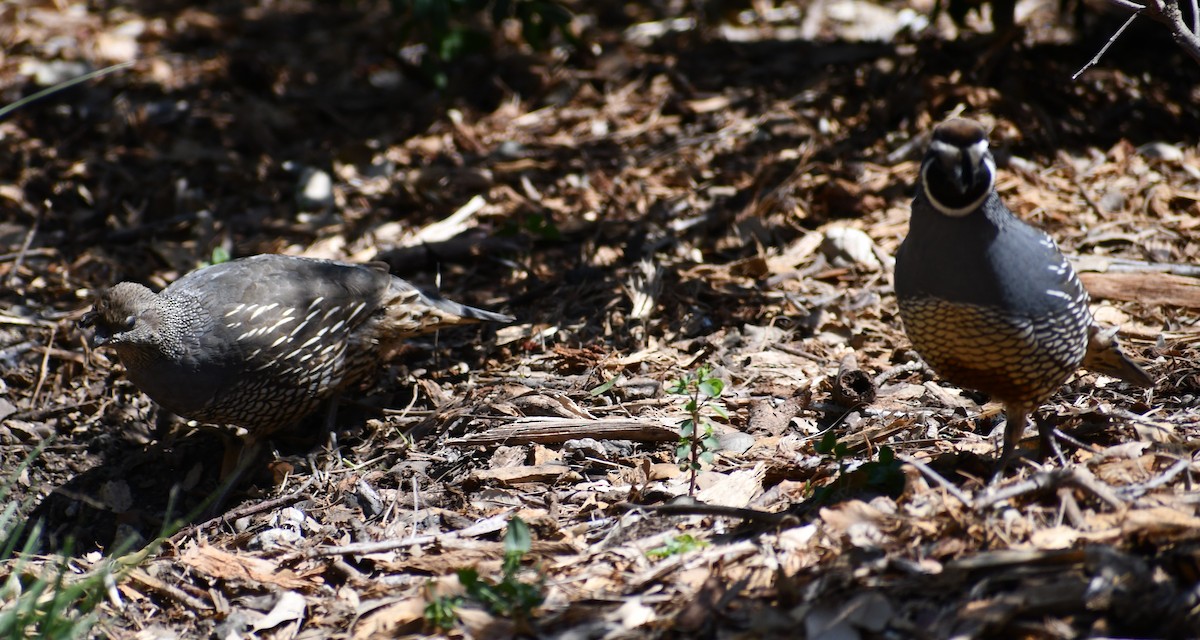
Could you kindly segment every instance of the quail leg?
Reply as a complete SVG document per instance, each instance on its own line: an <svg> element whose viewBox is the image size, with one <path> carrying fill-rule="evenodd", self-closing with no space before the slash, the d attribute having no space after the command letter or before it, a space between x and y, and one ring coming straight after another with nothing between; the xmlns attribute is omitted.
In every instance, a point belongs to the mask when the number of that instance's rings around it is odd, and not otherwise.
<svg viewBox="0 0 1200 640"><path fill-rule="evenodd" d="M1000 456L997 461L993 481L1001 477L1007 469L1015 454L1016 448L1021 439L1028 424L1030 408L1023 406L1010 404L1005 407L1006 419L1003 448Z"/></svg>
<svg viewBox="0 0 1200 640"><path fill-rule="evenodd" d="M1052 456L1058 460L1060 465L1065 468L1067 466L1067 462L1063 452L1054 436L1054 427L1043 420L1038 422L1039 434L1039 456L1047 459Z"/></svg>
<svg viewBox="0 0 1200 640"><path fill-rule="evenodd" d="M252 437L243 438L230 434L226 434L225 450L223 456L220 477L220 486L205 511L206 517L215 517L222 512L231 493L245 475L246 471L256 462L262 449L262 443Z"/></svg>

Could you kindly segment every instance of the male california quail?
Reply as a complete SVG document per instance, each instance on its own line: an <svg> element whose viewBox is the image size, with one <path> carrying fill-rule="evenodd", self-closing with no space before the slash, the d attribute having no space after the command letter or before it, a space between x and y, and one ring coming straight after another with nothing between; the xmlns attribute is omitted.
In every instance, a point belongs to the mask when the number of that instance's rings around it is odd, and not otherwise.
<svg viewBox="0 0 1200 640"><path fill-rule="evenodd" d="M917 351L940 376L955 384L985 392L1005 403L1007 421L999 468L1003 471L1024 431L1030 412L1043 402L1081 365L1141 386L1152 387L1153 379L1119 350L1114 331L1099 329L1090 313L1088 294L1051 237L1018 219L1000 200L994 188L996 168L982 125L969 119L951 119L936 127L921 168L908 233L897 253L894 282L904 328ZM1039 427L1043 454L1053 447L1051 430Z"/></svg>
<svg viewBox="0 0 1200 640"><path fill-rule="evenodd" d="M406 338L453 325L485 320L510 323L512 317L466 306L422 292L409 283L388 273L385 263L359 264L276 255L260 255L201 268L183 277L157 294L139 284L123 281L102 294L80 325L96 327L93 343L114 348L135 385L163 407L183 417L206 423L236 427L249 444L300 420L342 390L364 382Z"/></svg>

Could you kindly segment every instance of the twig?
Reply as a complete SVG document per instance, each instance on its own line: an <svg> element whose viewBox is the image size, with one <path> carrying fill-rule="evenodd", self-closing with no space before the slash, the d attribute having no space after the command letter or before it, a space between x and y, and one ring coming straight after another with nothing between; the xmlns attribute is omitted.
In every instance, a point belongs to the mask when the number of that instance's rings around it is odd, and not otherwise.
<svg viewBox="0 0 1200 640"><path fill-rule="evenodd" d="M1053 431L1053 436L1066 443L1079 449L1086 450L1094 454L1098 453L1102 450L1098 447L1089 443L1086 443L1066 433L1056 427Z"/></svg>
<svg viewBox="0 0 1200 640"><path fill-rule="evenodd" d="M17 278L19 272L27 255L40 224L41 214L38 213L34 215L33 221L23 240L22 244L14 260L5 283L8 288L14 288Z"/></svg>
<svg viewBox="0 0 1200 640"><path fill-rule="evenodd" d="M1137 497L1152 489L1165 485L1181 473L1191 467L1192 463L1191 459L1180 459L1173 465L1164 472L1148 482L1137 484L1126 485L1117 489L1117 493L1130 497Z"/></svg>
<svg viewBox="0 0 1200 640"><path fill-rule="evenodd" d="M1125 501L1113 491L1112 487L1098 480L1091 471L1083 467L1075 467L1070 470L1066 479L1080 488L1089 492L1116 510L1124 510L1127 506Z"/></svg>
<svg viewBox="0 0 1200 640"><path fill-rule="evenodd" d="M905 454L898 454L896 458L907 464L910 464L929 479L933 480L959 500L963 505L971 505L973 500L947 479L924 463L912 457Z"/></svg>
<svg viewBox="0 0 1200 640"><path fill-rule="evenodd" d="M23 256L28 257L36 256L39 257L53 257L59 255L58 249L53 247L41 247L22 251L12 252L0 254L0 262L6 262Z"/></svg>
<svg viewBox="0 0 1200 640"><path fill-rule="evenodd" d="M206 611L214 609L212 605L188 594L183 590L153 576L141 569L135 569L129 573L129 580L146 588L173 599L191 609L195 611Z"/></svg>
<svg viewBox="0 0 1200 640"><path fill-rule="evenodd" d="M51 329L50 335L43 353L36 385L31 398L30 406L37 406L39 397L47 377L47 370L53 343L57 333L57 325Z"/></svg>
<svg viewBox="0 0 1200 640"><path fill-rule="evenodd" d="M0 121L12 112L28 104L62 90L131 66L135 63L128 61L97 70L57 84L30 95L0 109Z"/></svg>
<svg viewBox="0 0 1200 640"><path fill-rule="evenodd" d="M1060 487L1057 492L1064 513L1074 528L1081 530L1087 530L1089 526L1086 518L1082 512L1071 490L1066 487Z"/></svg>
<svg viewBox="0 0 1200 640"><path fill-rule="evenodd" d="M4 315L0 314L0 324L19 326L40 327L54 327L57 323L47 321L39 319L33 320L16 316Z"/></svg>
<svg viewBox="0 0 1200 640"><path fill-rule="evenodd" d="M473 537L501 530L513 510L508 510L501 514L490 517L464 529L446 534L417 536L400 540L396 539L320 547L286 554L279 558L280 564L288 564L299 560L342 555L363 555L387 552L437 541L444 543L453 539Z"/></svg>
<svg viewBox="0 0 1200 640"><path fill-rule="evenodd" d="M1040 472L1026 480L996 491L978 497L972 505L975 510L979 511L993 504L1019 496L1069 484L1085 490L1119 511L1126 508L1125 502L1109 487L1100 482L1086 469L1075 467Z"/></svg>
<svg viewBox="0 0 1200 640"><path fill-rule="evenodd" d="M227 522L232 522L240 518L244 517L293 503L307 496L307 491L313 481L312 476L296 490L286 495L249 505L212 518L201 523L184 528L171 537L172 544L180 539L200 532L211 527L215 527Z"/></svg>
<svg viewBox="0 0 1200 640"><path fill-rule="evenodd" d="M1200 64L1200 40L1195 31L1189 29L1183 21L1182 14L1176 0L1151 0L1155 8L1165 19L1177 44L1191 57Z"/></svg>
<svg viewBox="0 0 1200 640"><path fill-rule="evenodd" d="M1144 0L1144 3L1127 0L1108 0L1110 4L1126 10L1135 12L1135 16L1144 12L1146 16L1164 24L1168 27L1175 42L1196 62L1200 64L1200 39L1197 35L1199 23L1195 12L1196 0L1190 0L1193 8L1193 24L1191 28L1184 22L1177 0Z"/></svg>
<svg viewBox="0 0 1200 640"><path fill-rule="evenodd" d="M1073 75L1070 79L1076 80L1086 71L1097 64L1106 51L1111 47L1120 36L1136 18L1142 14L1144 7L1136 10L1108 40L1094 57ZM1098 208L1094 206L1090 199L1085 193L1085 200L1099 212ZM1084 192L1080 184L1080 192Z"/></svg>
<svg viewBox="0 0 1200 640"><path fill-rule="evenodd" d="M797 520L796 516L789 512L769 512L756 509L706 504L690 498L682 498L674 502L656 505L641 505L627 502L614 504L614 508L625 511L642 511L651 512L663 515L697 515L730 517L748 521L771 525L783 524Z"/></svg>
<svg viewBox="0 0 1200 640"><path fill-rule="evenodd" d="M876 387L880 387L887 381L901 374L923 370L926 366L924 362L918 359L895 366L878 374L874 379L874 383Z"/></svg>

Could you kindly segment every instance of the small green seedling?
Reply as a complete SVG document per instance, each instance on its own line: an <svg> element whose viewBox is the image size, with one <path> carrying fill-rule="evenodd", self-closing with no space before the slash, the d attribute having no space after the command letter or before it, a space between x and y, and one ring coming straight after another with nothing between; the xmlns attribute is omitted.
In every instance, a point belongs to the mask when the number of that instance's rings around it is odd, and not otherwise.
<svg viewBox="0 0 1200 640"><path fill-rule="evenodd" d="M689 415L680 425L680 438L676 453L681 469L690 471L688 495L694 496L697 472L701 467L701 462L711 463L720 445L713 431L713 424L706 414L711 413L727 420L728 415L719 399L724 389L724 381L713 376L711 368L705 365L672 383L667 392L685 397L684 409Z"/></svg>
<svg viewBox="0 0 1200 640"><path fill-rule="evenodd" d="M510 521L504 538L505 552L501 570L501 579L496 584L481 578L475 568L458 569L457 575L466 592L467 596L484 606L491 613L513 619L520 627L527 624L534 609L544 601L544 577L539 577L536 582L523 582L519 577L523 558L531 550L531 534L528 526L522 519L514 516Z"/></svg>
<svg viewBox="0 0 1200 640"><path fill-rule="evenodd" d="M839 496L867 493L897 496L904 490L904 477L901 464L895 457L895 453L890 447L884 446L878 447L877 460L865 462L848 472L849 465L846 460L851 452L846 444L838 442L836 435L830 430L813 446L817 453L833 456L839 466L838 477L830 484L816 489L812 497L814 501L822 503L831 501Z"/></svg>
<svg viewBox="0 0 1200 640"><path fill-rule="evenodd" d="M452 629L458 623L458 615L457 611L464 599L460 596L443 596L435 596L427 602L424 611L424 618L427 624L431 629L441 632L446 632Z"/></svg>
<svg viewBox="0 0 1200 640"><path fill-rule="evenodd" d="M661 559L676 555L680 555L708 546L709 542L698 539L688 534L684 534L675 537L668 541L663 545L650 550L645 553L650 559Z"/></svg>

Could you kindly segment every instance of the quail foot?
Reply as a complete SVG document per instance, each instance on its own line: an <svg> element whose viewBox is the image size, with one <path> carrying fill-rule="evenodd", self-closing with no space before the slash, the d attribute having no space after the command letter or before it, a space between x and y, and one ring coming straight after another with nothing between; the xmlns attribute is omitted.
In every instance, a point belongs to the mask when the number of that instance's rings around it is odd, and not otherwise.
<svg viewBox="0 0 1200 640"><path fill-rule="evenodd" d="M114 349L134 384L162 407L187 419L235 429L249 453L264 438L301 420L341 391L365 383L407 338L451 326L480 321L511 322L510 316L465 306L422 291L389 273L384 263L359 264L277 255L260 255L196 269L157 294L141 284L123 282L102 293L79 324L95 327L93 344ZM228 450L222 476L228 475L235 457Z"/></svg>
<svg viewBox="0 0 1200 640"><path fill-rule="evenodd" d="M1090 312L1088 295L1071 266L1048 235L1016 218L995 192L996 167L983 126L969 119L951 119L937 126L921 166L908 232L896 256L894 284L904 328L915 349L939 376L954 384L984 392L1003 402L1007 420L997 471L1001 473L1011 460L1032 411L1048 399L1081 365L1140 386L1153 386L1150 376L1120 350L1114 331L1098 328ZM1039 424L1043 455L1056 449L1051 429Z"/></svg>

